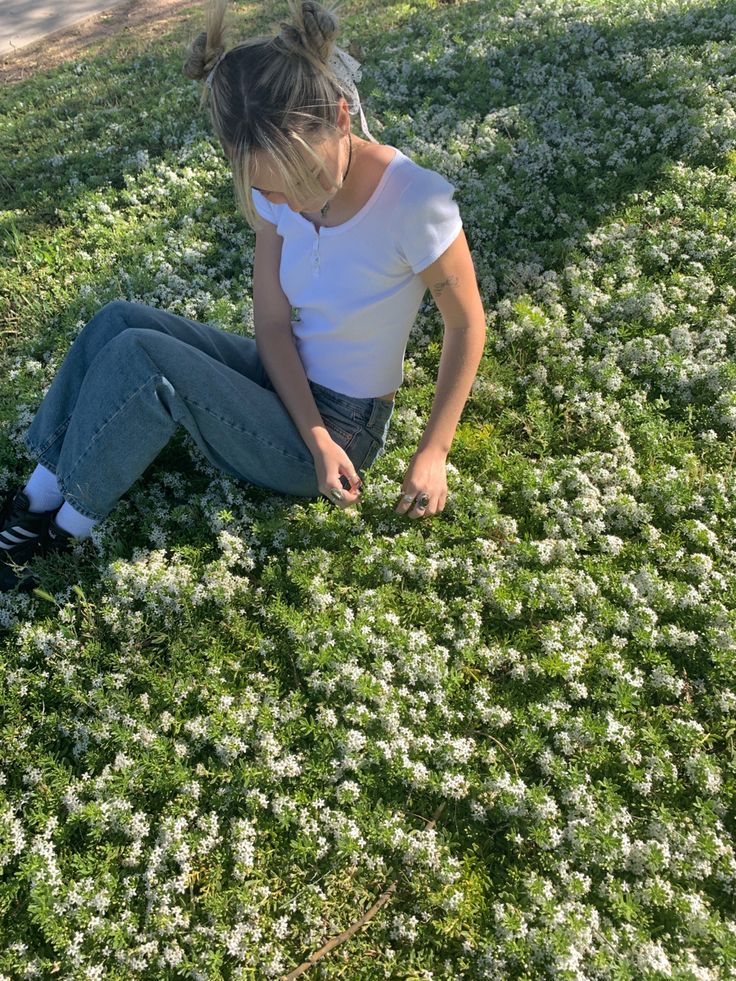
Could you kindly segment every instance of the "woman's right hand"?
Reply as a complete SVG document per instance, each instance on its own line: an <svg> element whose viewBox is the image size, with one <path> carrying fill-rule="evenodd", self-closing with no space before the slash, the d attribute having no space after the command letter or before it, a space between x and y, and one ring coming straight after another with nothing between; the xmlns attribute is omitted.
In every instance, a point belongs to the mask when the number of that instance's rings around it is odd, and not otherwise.
<svg viewBox="0 0 736 981"><path fill-rule="evenodd" d="M335 441L329 438L323 441L314 453L314 460L319 489L322 494L327 497L330 502L341 508L346 508L354 505L360 500L362 488L362 480L355 470L355 466L343 448L338 445ZM335 488L340 489L341 499L334 498L330 491ZM340 479L342 475L350 482L350 490L346 489Z"/></svg>

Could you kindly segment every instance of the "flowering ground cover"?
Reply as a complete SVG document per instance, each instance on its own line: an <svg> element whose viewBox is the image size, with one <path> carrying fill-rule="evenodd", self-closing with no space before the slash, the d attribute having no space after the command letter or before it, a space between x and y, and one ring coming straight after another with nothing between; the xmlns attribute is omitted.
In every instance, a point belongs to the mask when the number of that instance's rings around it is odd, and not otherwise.
<svg viewBox="0 0 736 981"><path fill-rule="evenodd" d="M490 0L347 3L343 37L365 51L363 91L372 132L454 181L489 317L487 351L450 455L450 503L441 518L415 524L393 513L401 479L430 410L442 336L441 319L427 302L414 330L387 451L370 470L360 511L248 489L213 470L185 436L177 437L88 543L71 556L38 564L44 586L35 596L0 596L2 680L0 823L0 978L255 979L286 976L390 892L366 926L311 967L312 976L333 979L716 979L736 977L735 848L736 620L736 440L736 3L681 0ZM254 238L236 213L227 168L198 108L199 88L181 77L182 31L140 50L116 47L2 91L0 488L15 485L32 467L19 440L74 335L101 304L116 297L136 299L241 332L253 332L249 282ZM234 4L234 20L246 34L265 24L260 5Z"/></svg>

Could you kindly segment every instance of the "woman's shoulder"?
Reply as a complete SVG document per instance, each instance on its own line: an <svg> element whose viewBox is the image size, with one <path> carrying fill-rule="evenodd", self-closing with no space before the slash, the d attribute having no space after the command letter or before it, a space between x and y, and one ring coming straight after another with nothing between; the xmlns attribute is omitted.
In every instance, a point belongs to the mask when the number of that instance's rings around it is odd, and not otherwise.
<svg viewBox="0 0 736 981"><path fill-rule="evenodd" d="M440 182L449 183L440 173L418 163L408 154L399 148L389 144L372 144L364 141L361 152L365 161L364 165L366 173L373 172L373 176L381 176L391 164L392 171L395 175L418 182Z"/></svg>
<svg viewBox="0 0 736 981"><path fill-rule="evenodd" d="M395 170L399 162L398 158L403 156L397 149L389 145L374 144L364 141L360 147L360 184L357 190L357 205L358 209L364 206L372 197L378 188L384 184L387 172Z"/></svg>
<svg viewBox="0 0 736 981"><path fill-rule="evenodd" d="M397 148L387 144L372 144L366 141L363 145L364 147L363 152L370 165L382 172L391 162L398 155L404 156Z"/></svg>
<svg viewBox="0 0 736 981"><path fill-rule="evenodd" d="M456 188L440 173L418 163L411 157L399 149L391 147L391 151L395 152L396 158L393 169L394 183L404 196L420 200L428 196L439 193L452 194Z"/></svg>
<svg viewBox="0 0 736 981"><path fill-rule="evenodd" d="M422 166L407 155L398 150L400 155L393 170L393 192L390 196L392 206L398 209L413 212L435 207L441 202L450 205L456 190L455 186L440 173L427 167Z"/></svg>

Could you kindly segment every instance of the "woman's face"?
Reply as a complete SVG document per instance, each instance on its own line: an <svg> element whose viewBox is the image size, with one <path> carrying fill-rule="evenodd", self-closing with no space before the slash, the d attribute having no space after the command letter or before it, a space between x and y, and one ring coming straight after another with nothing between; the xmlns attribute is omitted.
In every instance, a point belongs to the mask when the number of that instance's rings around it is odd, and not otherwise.
<svg viewBox="0 0 736 981"><path fill-rule="evenodd" d="M324 190L319 196L306 197L307 192L300 196L294 191L291 197L285 189L283 181L278 172L270 163L267 157L258 158L253 174L253 188L260 191L271 203L278 204L285 203L294 212L317 212L339 191L337 184L343 171L341 141L340 137L331 137L311 147L322 161L321 166L300 149L301 154Z"/></svg>
<svg viewBox="0 0 736 981"><path fill-rule="evenodd" d="M291 198L286 194L284 184L277 171L265 156L258 160L253 176L253 187L261 192L270 201L275 204L285 203L295 212L316 212L322 209L338 192L348 161L349 150L347 137L350 127L350 116L346 100L342 97L338 104L338 111L336 123L337 131L330 132L324 140L310 144L312 148L321 160L321 167L313 161L301 147L299 151L324 190L324 194L309 199L304 195Z"/></svg>

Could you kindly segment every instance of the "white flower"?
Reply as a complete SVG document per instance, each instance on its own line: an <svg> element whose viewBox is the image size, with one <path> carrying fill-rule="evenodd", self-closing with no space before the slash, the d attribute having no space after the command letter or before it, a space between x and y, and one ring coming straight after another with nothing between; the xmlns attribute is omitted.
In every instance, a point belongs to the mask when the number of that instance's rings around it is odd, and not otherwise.
<svg viewBox="0 0 736 981"><path fill-rule="evenodd" d="M470 787L468 780L462 774L456 773L447 773L442 776L440 786L441 793L445 796L455 799L461 799L468 794Z"/></svg>

